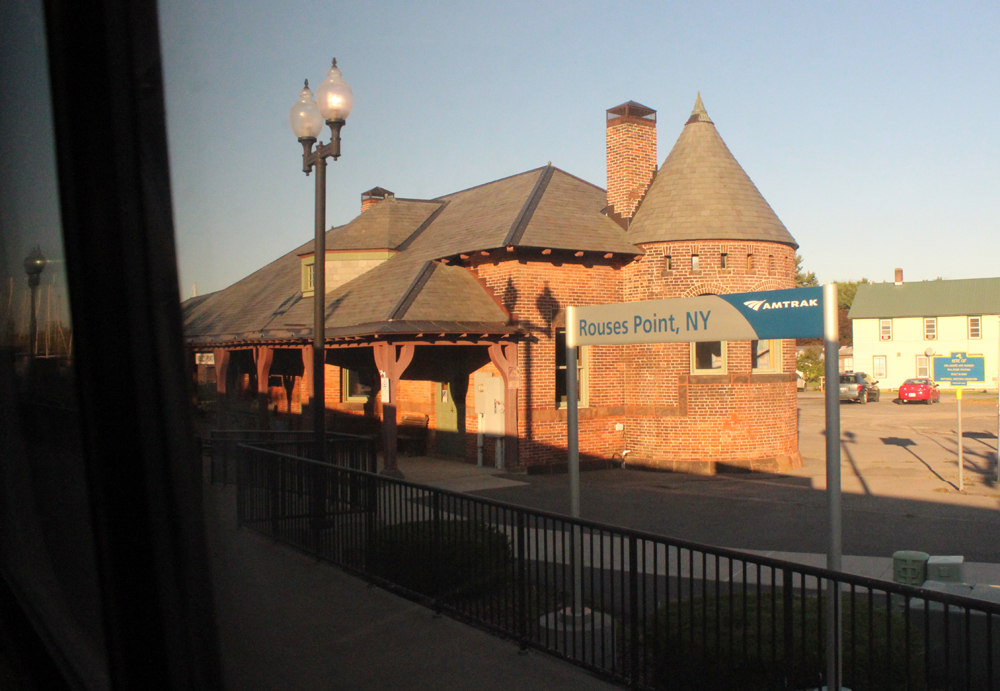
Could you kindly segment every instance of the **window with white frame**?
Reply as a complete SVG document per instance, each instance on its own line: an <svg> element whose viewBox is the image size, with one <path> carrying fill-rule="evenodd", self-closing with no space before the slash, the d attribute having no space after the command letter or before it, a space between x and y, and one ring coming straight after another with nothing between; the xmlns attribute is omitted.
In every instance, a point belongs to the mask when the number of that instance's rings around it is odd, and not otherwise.
<svg viewBox="0 0 1000 691"><path fill-rule="evenodd" d="M929 357L922 355L918 355L916 358L916 377L925 378L929 378Z"/></svg>
<svg viewBox="0 0 1000 691"><path fill-rule="evenodd" d="M937 340L937 318L923 318L923 331L925 340Z"/></svg>
<svg viewBox="0 0 1000 691"><path fill-rule="evenodd" d="M880 341L888 341L892 340L892 319L879 319Z"/></svg>
<svg viewBox="0 0 1000 691"><path fill-rule="evenodd" d="M781 371L781 340L758 340L756 341L751 341L751 351L752 369L756 372L776 372Z"/></svg>
<svg viewBox="0 0 1000 691"><path fill-rule="evenodd" d="M566 349L566 342L565 329L557 329L555 340L555 360L556 372L555 401L558 408L567 408ZM581 345L578 349L577 365L578 403L579 407L587 407L589 400L588 390L589 386L588 366L589 356L589 348Z"/></svg>
<svg viewBox="0 0 1000 691"><path fill-rule="evenodd" d="M691 343L691 374L724 374L727 370L727 346L726 342L712 341Z"/></svg>
<svg viewBox="0 0 1000 691"><path fill-rule="evenodd" d="M882 355L873 356L873 377L877 379L884 379L886 376L886 356Z"/></svg>
<svg viewBox="0 0 1000 691"><path fill-rule="evenodd" d="M341 400L344 402L367 402L371 389L372 388L363 384L357 372L349 369L341 369Z"/></svg>
<svg viewBox="0 0 1000 691"><path fill-rule="evenodd" d="M692 254L691 259L691 267L692 271L700 271L700 258L698 254Z"/></svg>
<svg viewBox="0 0 1000 691"><path fill-rule="evenodd" d="M982 323L982 316L968 316L968 337L970 340L979 339L982 337L981 329Z"/></svg>
<svg viewBox="0 0 1000 691"><path fill-rule="evenodd" d="M303 257L301 264L301 290L304 297L309 297L314 295L314 274L315 264L314 257Z"/></svg>

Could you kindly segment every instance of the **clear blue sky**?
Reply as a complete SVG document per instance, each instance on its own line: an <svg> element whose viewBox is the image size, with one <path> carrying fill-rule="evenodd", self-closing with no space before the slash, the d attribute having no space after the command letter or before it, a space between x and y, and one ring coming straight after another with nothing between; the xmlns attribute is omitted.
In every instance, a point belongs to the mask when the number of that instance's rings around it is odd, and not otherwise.
<svg viewBox="0 0 1000 691"><path fill-rule="evenodd" d="M300 150L286 119L305 77L317 87L334 55L355 95L355 108L343 133L343 157L329 168L328 225L343 224L359 213L360 193L378 184L403 197L434 197L543 165L548 162L596 184L605 185L604 111L631 98L658 110L659 162L668 155L699 92L723 139L796 239L807 267L822 281L860 279L891 280L894 267L902 266L907 280L1000 276L1000 40L1000 3L881 2L389 2L373 3L162 0L160 6L173 186L182 294L220 290L311 238L314 184L301 171Z"/></svg>

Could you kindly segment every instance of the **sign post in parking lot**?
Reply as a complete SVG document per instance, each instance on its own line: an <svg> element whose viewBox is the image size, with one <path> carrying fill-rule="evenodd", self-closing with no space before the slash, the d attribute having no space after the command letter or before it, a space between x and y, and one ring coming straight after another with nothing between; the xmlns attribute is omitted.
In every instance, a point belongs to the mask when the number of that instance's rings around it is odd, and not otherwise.
<svg viewBox="0 0 1000 691"><path fill-rule="evenodd" d="M964 470L962 418L962 396L964 387L973 382L985 382L985 358L981 356L968 356L966 352L953 352L948 356L935 356L933 360L934 378L938 381L949 382L955 387L957 408L957 438L959 485L959 491L964 491Z"/></svg>
<svg viewBox="0 0 1000 691"><path fill-rule="evenodd" d="M826 382L837 381L839 376L839 338L837 284L818 287L587 306L568 306L566 312L567 442L571 515L579 518L579 473L577 367L578 348L583 345L642 344L681 342L740 341L824 337ZM828 532L827 568L841 571L842 547L839 386L825 386ZM827 688L841 688L841 657L839 592L833 582L828 582L827 615ZM574 570L574 611L582 612L582 559L574 534L573 564Z"/></svg>

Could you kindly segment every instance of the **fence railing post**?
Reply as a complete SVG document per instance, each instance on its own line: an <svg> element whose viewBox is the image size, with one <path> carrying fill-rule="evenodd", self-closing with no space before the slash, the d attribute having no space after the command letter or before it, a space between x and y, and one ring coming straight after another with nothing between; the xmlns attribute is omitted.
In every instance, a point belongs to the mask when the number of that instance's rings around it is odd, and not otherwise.
<svg viewBox="0 0 1000 691"><path fill-rule="evenodd" d="M786 567L783 571L782 597L783 603L783 639L785 688L793 688L794 664L794 619L793 606L794 602L793 579L793 572Z"/></svg>
<svg viewBox="0 0 1000 691"><path fill-rule="evenodd" d="M270 491L268 494L269 498L268 516L271 526L271 531L272 537L278 537L279 519L279 509L281 493L280 485L281 483L281 461L279 459L274 462L270 463L267 472Z"/></svg>
<svg viewBox="0 0 1000 691"><path fill-rule="evenodd" d="M377 527L378 495L378 476L373 474L365 477L366 488L365 527L366 525L364 564L364 570L368 576L374 576L374 564L376 544L375 538Z"/></svg>
<svg viewBox="0 0 1000 691"><path fill-rule="evenodd" d="M237 527L242 526L245 519L246 509L246 496L248 480L248 470L244 467L246 463L245 459L241 459L237 466L236 490L237 508ZM212 464L214 474L214 466L215 462L213 457ZM213 444L213 449L216 448Z"/></svg>
<svg viewBox="0 0 1000 691"><path fill-rule="evenodd" d="M527 650L527 644L528 634L527 630L528 622L527 601L527 548L526 544L527 534L525 523L525 515L524 511L517 511L517 545L516 549L517 569L517 610L518 632L522 652Z"/></svg>
<svg viewBox="0 0 1000 691"><path fill-rule="evenodd" d="M312 477L312 520L308 523L311 534L311 539L314 555L318 560L321 550L321 537L323 532L326 515L328 473L326 468L320 465L312 465L312 472L307 474Z"/></svg>
<svg viewBox="0 0 1000 691"><path fill-rule="evenodd" d="M628 543L629 547L629 610L628 614L630 621L630 655L628 676L634 683L638 681L639 663L639 614L638 563L638 542L635 535L630 535Z"/></svg>

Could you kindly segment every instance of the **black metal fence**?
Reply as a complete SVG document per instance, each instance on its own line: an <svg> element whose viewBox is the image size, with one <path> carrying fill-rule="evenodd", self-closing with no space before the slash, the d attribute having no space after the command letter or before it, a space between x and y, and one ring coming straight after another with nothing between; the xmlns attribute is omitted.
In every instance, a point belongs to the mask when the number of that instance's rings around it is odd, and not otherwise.
<svg viewBox="0 0 1000 691"><path fill-rule="evenodd" d="M883 689L995 689L1000 687L1000 605L585 521L414 484L348 468L319 463L260 446L238 446L238 522L416 598L437 608L641 689L812 689L825 685L827 602L832 593L840 607L843 685L857 691Z"/></svg>
<svg viewBox="0 0 1000 691"><path fill-rule="evenodd" d="M202 441L202 451L209 457L211 482L223 484L235 484L237 479L238 445L249 443L281 453L301 458L316 459L315 434L311 431L285 431L242 429L227 430L211 430ZM326 437L325 460L331 464L374 473L378 471L375 441L373 437L327 432Z"/></svg>

